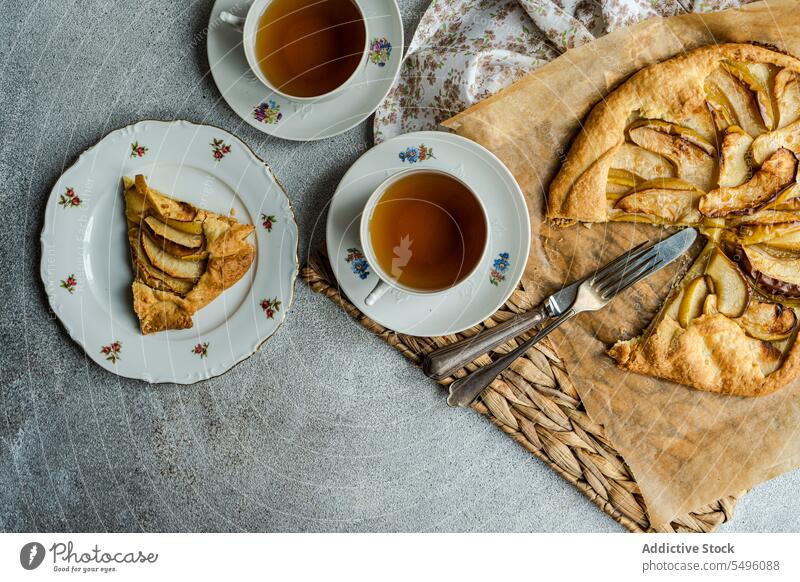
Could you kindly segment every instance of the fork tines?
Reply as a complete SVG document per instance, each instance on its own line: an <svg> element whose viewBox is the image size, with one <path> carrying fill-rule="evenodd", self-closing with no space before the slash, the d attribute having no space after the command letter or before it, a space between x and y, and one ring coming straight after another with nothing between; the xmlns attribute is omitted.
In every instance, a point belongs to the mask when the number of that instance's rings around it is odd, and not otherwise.
<svg viewBox="0 0 800 582"><path fill-rule="evenodd" d="M605 299L609 299L646 277L662 263L654 246L644 247L644 242L621 256L596 273L591 282L597 293Z"/></svg>

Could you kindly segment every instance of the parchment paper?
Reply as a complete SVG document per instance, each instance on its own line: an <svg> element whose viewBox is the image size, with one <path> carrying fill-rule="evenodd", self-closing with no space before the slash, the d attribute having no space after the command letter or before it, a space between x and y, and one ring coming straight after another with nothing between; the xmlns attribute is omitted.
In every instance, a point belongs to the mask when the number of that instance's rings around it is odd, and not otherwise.
<svg viewBox="0 0 800 582"><path fill-rule="evenodd" d="M630 467L640 487L652 523L656 526L729 495L800 466L800 380L769 396L749 399L716 395L618 369L605 352L617 339L639 334L654 315L681 270L690 264L688 259L637 285L600 312L581 315L552 336L592 419L606 426L607 433ZM542 221L546 190L583 119L594 104L635 71L647 65L709 43L759 41L800 56L800 0L772 0L712 14L696 14L649 20L569 51L502 92L447 121L444 125L486 146L504 161L518 180L527 197L534 236L523 284L537 301L572 280L584 276L640 240L662 238L667 232L654 226L619 223L554 229Z"/></svg>

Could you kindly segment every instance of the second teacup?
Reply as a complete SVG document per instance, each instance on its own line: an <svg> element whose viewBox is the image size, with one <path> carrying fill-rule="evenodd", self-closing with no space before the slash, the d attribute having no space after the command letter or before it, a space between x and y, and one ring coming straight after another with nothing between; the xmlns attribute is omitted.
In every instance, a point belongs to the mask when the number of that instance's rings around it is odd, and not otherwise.
<svg viewBox="0 0 800 582"><path fill-rule="evenodd" d="M361 216L360 235L365 257L380 280L365 300L367 305L372 305L392 286L408 294L425 295L450 290L465 281L483 261L488 244L488 221L486 211L478 195L465 183L457 177L444 171L427 169L409 169L390 176L371 195Z"/></svg>
<svg viewBox="0 0 800 582"><path fill-rule="evenodd" d="M242 29L245 56L252 71L263 84L277 94L294 101L319 100L339 93L355 79L368 59L367 24L360 3L368 0L255 0L245 19L222 11L220 19Z"/></svg>

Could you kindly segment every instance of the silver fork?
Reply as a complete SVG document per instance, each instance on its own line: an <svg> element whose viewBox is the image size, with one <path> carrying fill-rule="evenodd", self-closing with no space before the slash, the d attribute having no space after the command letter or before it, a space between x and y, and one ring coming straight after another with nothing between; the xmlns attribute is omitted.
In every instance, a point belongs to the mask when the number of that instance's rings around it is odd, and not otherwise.
<svg viewBox="0 0 800 582"><path fill-rule="evenodd" d="M579 286L576 298L572 306L542 329L537 334L489 365L478 369L468 376L455 380L449 387L448 404L452 406L469 406L496 377L538 342L562 324L581 312L600 310L617 295L661 267L663 260L654 249L650 247L628 255L624 261L617 260L601 272L587 279Z"/></svg>

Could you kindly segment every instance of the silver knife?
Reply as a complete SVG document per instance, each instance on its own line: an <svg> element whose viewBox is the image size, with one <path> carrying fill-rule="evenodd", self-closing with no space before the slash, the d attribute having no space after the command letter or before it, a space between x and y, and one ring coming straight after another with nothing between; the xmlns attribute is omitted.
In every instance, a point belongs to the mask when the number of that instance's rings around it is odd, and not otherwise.
<svg viewBox="0 0 800 582"><path fill-rule="evenodd" d="M656 244L645 247L637 247L619 257L588 278L579 285L574 301L570 307L550 322L533 337L521 343L518 347L489 364L479 368L469 375L458 379L450 384L447 402L452 406L469 406L495 378L538 342L563 323L579 313L601 309L619 294L637 282L649 276L672 262L686 251L696 239L696 232L692 229L685 229Z"/></svg>
<svg viewBox="0 0 800 582"><path fill-rule="evenodd" d="M644 243L633 248L602 268L585 278L572 283L550 296L538 307L516 316L509 320L469 338L431 352L425 359L421 367L427 376L440 380L447 377L497 346L505 343L549 319L561 316L574 304L580 287L584 282L592 278L600 278L610 270L624 265L625 262L644 253L650 253L659 263L661 268L672 262L686 251L696 239L696 230L687 228L653 245L645 247Z"/></svg>

